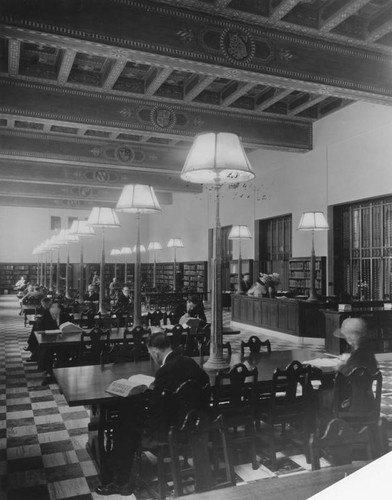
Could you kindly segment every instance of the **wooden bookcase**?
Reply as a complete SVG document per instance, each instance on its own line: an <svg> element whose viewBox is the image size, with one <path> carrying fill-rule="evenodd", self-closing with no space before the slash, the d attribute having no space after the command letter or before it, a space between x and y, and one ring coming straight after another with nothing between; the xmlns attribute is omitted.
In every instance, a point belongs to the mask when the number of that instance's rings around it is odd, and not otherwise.
<svg viewBox="0 0 392 500"><path fill-rule="evenodd" d="M184 289L192 290L192 291L205 294L207 293L207 270L208 266L206 261L202 261L198 262L189 262L183 263L183 283Z"/></svg>
<svg viewBox="0 0 392 500"><path fill-rule="evenodd" d="M26 282L37 283L37 264L25 263L0 263L0 290L3 291L5 290L12 291L17 281L24 275Z"/></svg>
<svg viewBox="0 0 392 500"><path fill-rule="evenodd" d="M238 291L238 260L231 260L230 263L230 291ZM253 259L243 259L241 263L241 271L242 275L249 273L250 275L251 282L253 285Z"/></svg>
<svg viewBox="0 0 392 500"><path fill-rule="evenodd" d="M291 292L297 295L309 295L310 285L310 257L306 258L300 258L291 258L289 261L289 288ZM326 296L326 257L316 257L315 262L315 286L317 295L322 296Z"/></svg>

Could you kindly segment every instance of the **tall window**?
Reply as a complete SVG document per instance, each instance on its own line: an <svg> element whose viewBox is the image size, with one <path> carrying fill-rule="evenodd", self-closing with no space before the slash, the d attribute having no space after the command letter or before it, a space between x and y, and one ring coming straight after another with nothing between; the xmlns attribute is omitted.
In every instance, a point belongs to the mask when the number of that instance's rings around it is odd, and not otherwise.
<svg viewBox="0 0 392 500"><path fill-rule="evenodd" d="M259 233L258 242L256 242L256 258L259 262L259 268L260 272L271 273L275 272L280 274L281 283L280 288L283 290L289 290L289 260L292 254L292 215L279 216L281 217L265 219L257 221L259 225ZM258 247L258 260L257 257L257 245Z"/></svg>
<svg viewBox="0 0 392 500"><path fill-rule="evenodd" d="M334 207L335 283L335 293L347 293L352 299L379 300L390 300L392 296L391 276L392 272L392 197L370 200L352 204Z"/></svg>

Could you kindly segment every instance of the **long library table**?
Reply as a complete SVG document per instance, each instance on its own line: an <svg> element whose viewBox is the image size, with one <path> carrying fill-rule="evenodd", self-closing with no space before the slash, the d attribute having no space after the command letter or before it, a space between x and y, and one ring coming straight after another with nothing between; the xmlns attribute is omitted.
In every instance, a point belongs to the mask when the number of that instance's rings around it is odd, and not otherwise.
<svg viewBox="0 0 392 500"><path fill-rule="evenodd" d="M104 446L104 436L106 425L107 408L115 408L122 404L132 405L133 400L141 395L125 398L106 393L107 388L113 381L123 378L128 378L133 375L140 374L154 376L158 368L154 361L148 361L98 365L80 366L54 369L53 374L69 406L78 406L82 405L91 407L91 420L89 426L89 437L87 447L99 469L104 468L106 454ZM258 367L258 383L263 391L269 390L274 370L278 367L285 368L292 360L307 361L318 357L318 352L302 349L285 350L270 353L261 353L256 356L249 356L241 359L240 355L232 355L230 359L230 367L241 361L251 367ZM217 372L207 372L212 386L214 383ZM203 357L192 358L201 365L205 362ZM331 377L334 372L330 369L326 369L325 377Z"/></svg>

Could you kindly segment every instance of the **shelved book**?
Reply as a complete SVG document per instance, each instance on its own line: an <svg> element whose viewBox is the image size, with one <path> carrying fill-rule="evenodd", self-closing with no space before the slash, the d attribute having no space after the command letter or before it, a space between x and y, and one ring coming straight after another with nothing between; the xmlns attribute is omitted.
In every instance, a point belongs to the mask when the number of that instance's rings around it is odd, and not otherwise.
<svg viewBox="0 0 392 500"><path fill-rule="evenodd" d="M122 397L126 397L139 394L144 392L147 390L152 388L155 378L150 376L141 374L137 374L132 376L127 379L119 379L112 382L106 390L108 393Z"/></svg>

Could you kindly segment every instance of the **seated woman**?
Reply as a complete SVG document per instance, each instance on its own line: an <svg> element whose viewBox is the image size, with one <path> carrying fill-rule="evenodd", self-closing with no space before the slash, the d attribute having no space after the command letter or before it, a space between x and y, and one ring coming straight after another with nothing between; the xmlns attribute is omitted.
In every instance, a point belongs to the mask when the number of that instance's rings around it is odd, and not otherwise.
<svg viewBox="0 0 392 500"><path fill-rule="evenodd" d="M36 331L56 330L62 324L70 320L69 314L62 312L61 305L57 302L53 302L48 310L44 312L37 322ZM37 360L38 370L44 372L44 379L41 385L46 385L52 381L53 365L55 352L49 345L41 345L33 354L34 358ZM68 351L57 352L57 359L60 365L70 356Z"/></svg>

